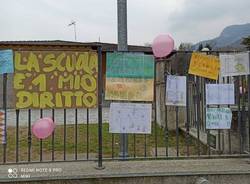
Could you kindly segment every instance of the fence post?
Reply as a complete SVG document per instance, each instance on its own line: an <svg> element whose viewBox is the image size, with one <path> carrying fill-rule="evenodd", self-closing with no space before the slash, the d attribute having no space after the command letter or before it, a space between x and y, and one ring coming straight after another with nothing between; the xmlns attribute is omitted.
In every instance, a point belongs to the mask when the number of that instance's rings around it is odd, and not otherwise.
<svg viewBox="0 0 250 184"><path fill-rule="evenodd" d="M4 73L3 76L3 107L5 115L3 116L5 116L4 121L4 134L3 149L3 163L6 163L6 157L7 141L7 79L8 81L7 73Z"/></svg>
<svg viewBox="0 0 250 184"><path fill-rule="evenodd" d="M98 53L98 167L97 165L96 169L104 169L103 165L102 164L102 145L102 103L103 99L102 96L103 88L102 71L102 51L101 46L99 46L97 47Z"/></svg>

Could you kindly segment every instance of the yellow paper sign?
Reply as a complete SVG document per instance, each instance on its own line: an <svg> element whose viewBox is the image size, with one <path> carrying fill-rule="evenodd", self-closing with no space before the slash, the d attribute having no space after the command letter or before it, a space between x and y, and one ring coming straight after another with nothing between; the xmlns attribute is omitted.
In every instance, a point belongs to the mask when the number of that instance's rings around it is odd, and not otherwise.
<svg viewBox="0 0 250 184"><path fill-rule="evenodd" d="M219 79L218 78L220 67L220 65L219 58L215 56L202 54L203 53L199 53L194 52L192 55L188 73L191 74L207 78L215 80Z"/></svg>

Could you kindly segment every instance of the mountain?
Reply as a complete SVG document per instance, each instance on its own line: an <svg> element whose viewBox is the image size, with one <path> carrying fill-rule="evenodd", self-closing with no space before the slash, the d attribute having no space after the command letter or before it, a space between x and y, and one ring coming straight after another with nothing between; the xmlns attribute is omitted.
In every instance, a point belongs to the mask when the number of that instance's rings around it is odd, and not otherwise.
<svg viewBox="0 0 250 184"><path fill-rule="evenodd" d="M225 28L224 29L219 36L213 39L209 40L202 41L192 46L193 50L197 50L200 44L202 44L204 48L205 44L209 44L213 49L214 50L233 49L242 49L246 48L241 43L242 39L250 35L250 23L246 23L248 24L236 25L232 25Z"/></svg>

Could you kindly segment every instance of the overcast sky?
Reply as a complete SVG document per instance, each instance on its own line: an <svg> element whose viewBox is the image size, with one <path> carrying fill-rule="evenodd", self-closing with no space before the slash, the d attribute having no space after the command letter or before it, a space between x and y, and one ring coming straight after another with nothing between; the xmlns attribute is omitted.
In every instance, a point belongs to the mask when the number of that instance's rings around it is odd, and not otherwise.
<svg viewBox="0 0 250 184"><path fill-rule="evenodd" d="M77 24L77 41L87 42L98 41L99 36L102 42L108 42L117 43L117 0L1 0L0 13L0 40L74 40L74 32L73 27L66 26L74 19ZM161 33L170 33L174 39L177 46L182 42L190 42L195 43L199 41L212 38L217 37L225 26L235 24L250 23L250 0L169 0L127 0L128 4L128 40L129 44L141 45L152 42L155 36Z"/></svg>

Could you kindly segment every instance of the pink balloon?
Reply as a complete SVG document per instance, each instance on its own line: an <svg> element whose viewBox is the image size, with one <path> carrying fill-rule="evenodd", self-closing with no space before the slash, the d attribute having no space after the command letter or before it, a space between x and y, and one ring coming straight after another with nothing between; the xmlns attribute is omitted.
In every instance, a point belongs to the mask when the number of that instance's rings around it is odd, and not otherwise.
<svg viewBox="0 0 250 184"><path fill-rule="evenodd" d="M32 131L35 136L40 139L44 139L50 136L53 132L55 128L55 124L51 118L47 117L40 119L35 122L32 126Z"/></svg>
<svg viewBox="0 0 250 184"><path fill-rule="evenodd" d="M153 53L155 57L159 57L159 58L168 56L173 50L174 48L174 41L172 37L170 35L166 34L162 34L162 35L157 36L154 40L152 45Z"/></svg>

